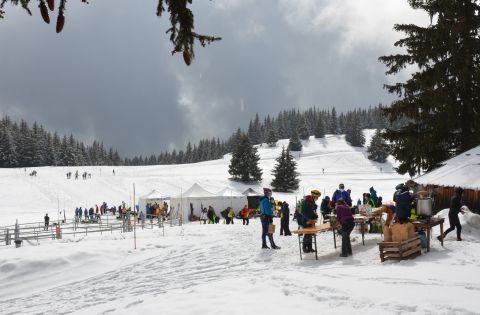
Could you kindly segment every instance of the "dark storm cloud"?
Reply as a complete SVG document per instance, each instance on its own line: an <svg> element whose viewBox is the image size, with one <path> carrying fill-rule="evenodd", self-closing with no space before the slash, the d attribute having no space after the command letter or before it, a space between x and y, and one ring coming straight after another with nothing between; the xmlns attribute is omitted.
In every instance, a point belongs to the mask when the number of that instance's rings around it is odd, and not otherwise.
<svg viewBox="0 0 480 315"><path fill-rule="evenodd" d="M384 67L376 62L379 55L387 53L394 40L379 36L376 23L355 33L357 16L345 16L345 21L338 21L335 1L253 1L247 0L193 1L197 32L222 36L223 40L205 48L197 47L194 63L189 67L184 66L180 55L170 56L171 45L165 32L168 26L167 15L159 19L155 16L155 1L144 1L141 6L125 0L103 0L84 5L69 1L65 28L61 35L55 34L54 25L45 25L36 12L32 19L18 8L8 8L5 22L0 20L0 111L13 117L39 121L50 130L73 134L84 141L101 140L107 145L115 147L124 155L147 154L173 148L183 148L188 141L195 142L204 137L226 138L238 127L245 128L255 113L275 115L283 109L305 108L313 105L344 110L352 107L374 105L391 99L382 89ZM366 8L356 8L357 4L350 0L343 2L349 11L369 10L383 2L377 0L366 1ZM390 25L384 34L392 34Z"/></svg>

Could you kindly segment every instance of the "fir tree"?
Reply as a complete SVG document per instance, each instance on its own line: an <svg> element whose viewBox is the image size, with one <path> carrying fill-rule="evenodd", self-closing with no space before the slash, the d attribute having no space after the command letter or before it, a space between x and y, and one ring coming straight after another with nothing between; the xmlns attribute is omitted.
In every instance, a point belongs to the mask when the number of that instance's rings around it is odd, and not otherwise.
<svg viewBox="0 0 480 315"><path fill-rule="evenodd" d="M273 128L273 127L268 131L268 135L266 141L269 147L275 147L278 140L277 134Z"/></svg>
<svg viewBox="0 0 480 315"><path fill-rule="evenodd" d="M289 139L289 143L288 147L289 151L301 151L302 149L302 144L297 132L295 131L294 131L291 138Z"/></svg>
<svg viewBox="0 0 480 315"><path fill-rule="evenodd" d="M349 127L347 128L346 129L345 140L351 145L355 147L362 147L365 143L365 137L359 123L358 119L355 116L350 119L348 119L348 121L345 125Z"/></svg>
<svg viewBox="0 0 480 315"><path fill-rule="evenodd" d="M310 135L305 121L300 127L298 131L298 135L301 140L308 140Z"/></svg>
<svg viewBox="0 0 480 315"><path fill-rule="evenodd" d="M277 163L272 171L272 174L274 177L271 183L274 191L285 192L289 192L297 190L299 186L299 180L298 178L299 174L296 170L297 165L295 161L288 148L283 147L282 150L281 155L276 159Z"/></svg>
<svg viewBox="0 0 480 315"><path fill-rule="evenodd" d="M314 130L314 134L315 138L321 138L325 137L325 129L324 125L323 118L321 115L317 120L317 122Z"/></svg>
<svg viewBox="0 0 480 315"><path fill-rule="evenodd" d="M236 145L232 153L231 161L229 167L229 174L232 175L235 180L239 179L243 182L260 181L262 177L262 172L258 165L260 158L255 147L251 144L248 136L242 133L237 140Z"/></svg>
<svg viewBox="0 0 480 315"><path fill-rule="evenodd" d="M339 133L337 113L335 107L333 107L332 110L330 117L329 126L329 132L332 134L337 134Z"/></svg>
<svg viewBox="0 0 480 315"><path fill-rule="evenodd" d="M381 163L385 163L389 154L388 151L388 147L385 142L385 141L382 137L380 132L377 128L377 130L371 140L371 142L367 150L368 154L368 159Z"/></svg>
<svg viewBox="0 0 480 315"><path fill-rule="evenodd" d="M14 167L18 165L16 149L15 143L10 125L8 118L0 121L0 167Z"/></svg>
<svg viewBox="0 0 480 315"><path fill-rule="evenodd" d="M430 17L431 24L424 27L411 24L395 24L394 30L405 33L406 37L396 42L395 46L404 48L406 53L380 57L379 60L388 67L387 75L395 75L408 66L414 65L418 69L406 82L384 86L388 91L401 97L384 111L392 124L405 119L406 125L399 128L388 127L384 135L391 145L391 153L400 163L397 171L403 174L408 172L411 176L422 171L428 171L440 165L442 161L480 144L480 41L479 37L480 23L480 5L478 0L451 1L435 0L426 1L409 0L411 8L425 10Z"/></svg>

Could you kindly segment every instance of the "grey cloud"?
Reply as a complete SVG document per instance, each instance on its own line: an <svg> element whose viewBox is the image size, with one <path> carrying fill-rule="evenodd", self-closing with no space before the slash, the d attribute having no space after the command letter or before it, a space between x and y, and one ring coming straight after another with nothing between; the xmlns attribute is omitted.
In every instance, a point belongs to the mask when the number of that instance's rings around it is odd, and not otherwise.
<svg viewBox="0 0 480 315"><path fill-rule="evenodd" d="M380 102L388 103L392 98L381 88L385 79L383 66L376 61L386 45L355 45L351 54L339 49L348 25L339 29L300 31L285 16L285 1L218 1L197 1L193 3L197 32L222 36L223 40L205 48L197 45L195 62L189 67L184 66L181 55L170 56L171 45L165 32L168 26L168 17L156 18L155 13L155 1L151 0L139 5L127 0L102 0L85 5L69 1L65 28L61 35L54 34L54 25L45 25L39 16L29 17L19 10L7 9L6 20L0 22L0 112L32 121L37 120L51 130L73 134L86 141L97 139L119 150L122 155L149 154L172 148L182 149L188 141L194 142L206 137L226 138L238 127L245 128L256 112L263 116L294 107L325 106L345 110L352 107L374 105ZM379 30L370 30L374 34Z"/></svg>

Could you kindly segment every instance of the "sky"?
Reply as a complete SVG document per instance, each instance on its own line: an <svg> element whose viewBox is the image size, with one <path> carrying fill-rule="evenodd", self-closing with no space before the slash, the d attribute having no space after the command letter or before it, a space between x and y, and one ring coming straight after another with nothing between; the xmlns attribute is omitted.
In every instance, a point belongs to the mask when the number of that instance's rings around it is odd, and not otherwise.
<svg viewBox="0 0 480 315"><path fill-rule="evenodd" d="M404 80L409 73L403 73L396 77L385 77L385 65L378 62L378 56L400 52L393 44L403 35L392 31L395 23L425 24L430 20L425 13L412 10L406 0L261 0L235 0L193 1L191 8L195 17L195 30L199 33L223 37L221 41L203 48L196 42L196 57L191 66L185 66L181 54L171 56L172 46L165 32L169 25L168 16L156 17L156 0L138 2L123 0L92 0L88 5L75 0L67 3L65 27L60 35L55 33L56 12L50 14L51 24L43 23L35 1L30 4L33 14L32 18L19 6L6 5L6 16L0 23L0 113L18 120L37 121L53 132L72 134L78 139L90 143L94 140L103 141L106 146L116 148L122 156L157 154L164 150L183 149L188 141L195 143L201 139L216 137L226 139L239 127L245 130L255 114L275 116L284 109L316 107L330 109L335 106L338 111L390 103L394 98L383 89L383 84Z"/></svg>

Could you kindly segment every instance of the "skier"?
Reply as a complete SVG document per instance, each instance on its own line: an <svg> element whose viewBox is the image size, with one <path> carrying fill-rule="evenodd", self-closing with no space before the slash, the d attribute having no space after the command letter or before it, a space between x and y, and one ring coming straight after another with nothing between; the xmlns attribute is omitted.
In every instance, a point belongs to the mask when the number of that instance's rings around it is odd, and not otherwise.
<svg viewBox="0 0 480 315"><path fill-rule="evenodd" d="M266 236L268 236L270 243L272 249L280 249L280 247L275 245L273 238L273 234L269 232L269 226L273 221L273 217L272 206L270 202L270 198L272 194L272 190L268 188L264 188L264 196L260 198L260 209L262 229L262 249L269 249L266 243Z"/></svg>

